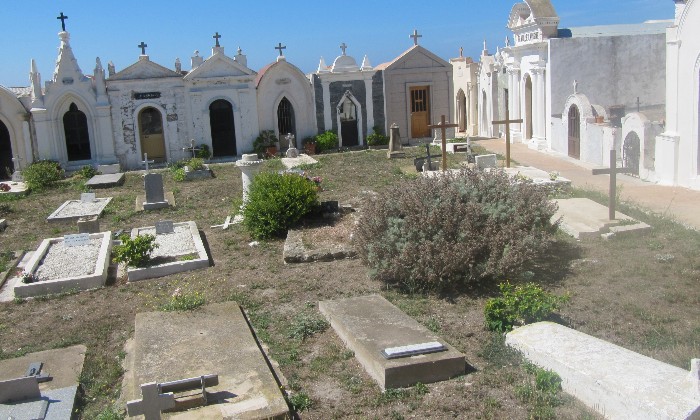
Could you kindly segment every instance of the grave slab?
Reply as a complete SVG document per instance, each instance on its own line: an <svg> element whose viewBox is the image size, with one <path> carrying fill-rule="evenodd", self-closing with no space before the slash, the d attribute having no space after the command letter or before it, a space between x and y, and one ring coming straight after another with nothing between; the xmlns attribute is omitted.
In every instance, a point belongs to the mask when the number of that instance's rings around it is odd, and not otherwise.
<svg viewBox="0 0 700 420"><path fill-rule="evenodd" d="M652 229L648 224L636 221L620 212L615 213L616 220L609 220L608 208L589 199L584 198L554 199L559 208L552 218L552 222L562 218L560 229L574 238L584 240L599 238L603 235L608 238L611 231L616 235L631 235L643 233ZM624 224L628 221L632 221L632 224Z"/></svg>
<svg viewBox="0 0 700 420"><path fill-rule="evenodd" d="M28 188L25 182L17 181L2 181L1 183L9 186L11 190L7 191L0 191L0 195L23 195L28 192Z"/></svg>
<svg viewBox="0 0 700 420"><path fill-rule="evenodd" d="M557 174L550 176L550 173L535 167L527 166L516 166L518 167L504 168L503 169L511 178L519 176L531 179L534 184L545 186L552 188L557 188L570 189L572 181Z"/></svg>
<svg viewBox="0 0 700 420"><path fill-rule="evenodd" d="M0 403L0 418L4 419L13 418L18 419L35 418L35 413L42 412L45 405L46 411L45 419L70 419L72 412L78 388L77 380L81 373L85 357L86 347L82 345L33 353L17 358L0 361L0 381L4 381L22 377L26 374L27 369L30 364L36 362L43 362L41 373L47 373L51 376L52 380L38 384L41 397L26 401L15 403Z"/></svg>
<svg viewBox="0 0 700 420"><path fill-rule="evenodd" d="M308 164L314 164L318 161L306 154L301 154L294 158L288 158L286 157L281 159L282 162L287 169L291 169L301 165Z"/></svg>
<svg viewBox="0 0 700 420"><path fill-rule="evenodd" d="M90 180L87 181L85 185L92 188L110 188L123 185L125 178L125 173L114 173L112 174L102 174L93 176Z"/></svg>
<svg viewBox="0 0 700 420"><path fill-rule="evenodd" d="M116 164L111 164L97 165L97 171L101 173L101 174L108 175L115 174L119 173L121 169L119 163L114 163Z"/></svg>
<svg viewBox="0 0 700 420"><path fill-rule="evenodd" d="M239 306L234 301L202 306L195 311L137 313L134 336L126 345L127 355L124 362L125 372L121 397L122 402L141 399L140 385L152 382L160 383L211 374L218 374L219 384L207 388L210 405L179 413L163 413L163 419L227 419L231 418L254 419L285 419L288 415L288 408L277 382Z"/></svg>
<svg viewBox="0 0 700 420"><path fill-rule="evenodd" d="M339 336L354 353L356 357L371 377L378 383L382 390L412 386L418 382L429 383L445 380L465 373L466 365L465 356L379 295L370 295L345 299L319 302L319 309ZM444 351L392 359L385 358L381 353L390 348L430 343L438 342L446 347Z"/></svg>
<svg viewBox="0 0 700 420"><path fill-rule="evenodd" d="M518 328L507 334L506 343L522 352L525 357L533 363L557 373L562 379L562 388L589 406L611 419L700 419L700 396L697 373L693 381L687 371L650 358L558 324L550 322L540 322Z"/></svg>
<svg viewBox="0 0 700 420"><path fill-rule="evenodd" d="M69 200L65 202L51 214L47 218L47 222L56 222L77 221L79 218L89 216L100 216L106 207L112 199L112 197L105 198L98 198L93 202L86 202L79 200Z"/></svg>

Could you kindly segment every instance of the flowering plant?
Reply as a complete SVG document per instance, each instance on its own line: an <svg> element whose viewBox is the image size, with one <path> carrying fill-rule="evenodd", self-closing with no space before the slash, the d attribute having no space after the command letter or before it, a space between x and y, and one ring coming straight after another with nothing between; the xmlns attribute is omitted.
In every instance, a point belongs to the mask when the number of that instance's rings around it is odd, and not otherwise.
<svg viewBox="0 0 700 420"><path fill-rule="evenodd" d="M40 281L39 277L35 274L27 271L23 271L19 272L21 280L22 283L27 284L34 283Z"/></svg>
<svg viewBox="0 0 700 420"><path fill-rule="evenodd" d="M9 184L4 183L0 183L0 191L5 192L11 191L10 190L11 188Z"/></svg>

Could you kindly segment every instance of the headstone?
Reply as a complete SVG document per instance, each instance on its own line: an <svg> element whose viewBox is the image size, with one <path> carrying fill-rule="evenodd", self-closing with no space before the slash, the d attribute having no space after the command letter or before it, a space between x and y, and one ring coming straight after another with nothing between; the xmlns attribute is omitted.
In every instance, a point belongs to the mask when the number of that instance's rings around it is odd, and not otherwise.
<svg viewBox="0 0 700 420"><path fill-rule="evenodd" d="M488 154L486 155L479 155L475 157L476 166L480 170L491 168L497 168L497 154Z"/></svg>
<svg viewBox="0 0 700 420"><path fill-rule="evenodd" d="M100 226L99 219L97 215L87 216L79 218L77 222L79 233L84 234L96 233L100 232Z"/></svg>
<svg viewBox="0 0 700 420"><path fill-rule="evenodd" d="M156 235L160 235L173 233L174 231L173 221L166 220L164 221L160 221L155 223L155 225Z"/></svg>
<svg viewBox="0 0 700 420"><path fill-rule="evenodd" d="M287 150L286 155L286 157L289 158L297 158L299 155L298 149L294 148L295 147L291 147Z"/></svg>
<svg viewBox="0 0 700 420"><path fill-rule="evenodd" d="M405 152L403 151L400 139L400 133L398 124L395 123L391 125L390 130L389 148L387 152L388 159L401 158L405 157Z"/></svg>
<svg viewBox="0 0 700 420"><path fill-rule="evenodd" d="M127 404L127 414L131 417L143 415L145 420L161 420L161 411L175 407L175 398L172 393L160 394L159 387L155 381L141 385L142 400L130 400Z"/></svg>
<svg viewBox="0 0 700 420"><path fill-rule="evenodd" d="M90 240L90 235L86 233L81 233L79 234L66 235L62 238L64 238L64 246L68 247L72 247L88 245Z"/></svg>
<svg viewBox="0 0 700 420"><path fill-rule="evenodd" d="M0 404L29 400L41 397L38 379L34 376L26 376L23 377L0 381Z"/></svg>
<svg viewBox="0 0 700 420"><path fill-rule="evenodd" d="M339 202L337 201L325 201L320 204L322 214L323 213L337 213L339 210Z"/></svg>
<svg viewBox="0 0 700 420"><path fill-rule="evenodd" d="M162 208L168 206L168 203L165 198L165 195L162 175L158 173L148 173L144 175L145 199L143 206L145 210Z"/></svg>
<svg viewBox="0 0 700 420"><path fill-rule="evenodd" d="M89 202L91 203L96 201L96 197L95 193L81 193L81 201L84 202Z"/></svg>
<svg viewBox="0 0 700 420"><path fill-rule="evenodd" d="M116 174L120 173L120 165L117 163L113 164L107 165L97 165L97 171L102 174L105 175Z"/></svg>

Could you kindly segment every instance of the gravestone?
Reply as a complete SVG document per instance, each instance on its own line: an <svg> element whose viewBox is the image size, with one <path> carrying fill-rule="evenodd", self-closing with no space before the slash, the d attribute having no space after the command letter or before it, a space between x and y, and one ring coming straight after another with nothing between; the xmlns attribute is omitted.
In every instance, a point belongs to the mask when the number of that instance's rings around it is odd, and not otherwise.
<svg viewBox="0 0 700 420"><path fill-rule="evenodd" d="M361 297L319 302L319 308L339 336L354 353L359 362L382 389L407 387L419 383L430 383L445 380L465 373L466 365L465 356L379 295L370 295Z"/></svg>
<svg viewBox="0 0 700 420"><path fill-rule="evenodd" d="M96 197L95 193L81 193L81 202L84 202L91 203L96 201Z"/></svg>
<svg viewBox="0 0 700 420"><path fill-rule="evenodd" d="M164 221L160 221L155 223L155 227L156 235L160 235L173 233L174 232L174 228L173 221L166 220Z"/></svg>
<svg viewBox="0 0 700 420"><path fill-rule="evenodd" d="M83 234L83 233L87 234L100 232L100 226L99 219L97 215L87 216L79 218L77 223L78 227L79 233Z"/></svg>
<svg viewBox="0 0 700 420"><path fill-rule="evenodd" d="M116 174L120 173L120 166L117 162L116 164L98 165L97 166L97 171L102 174L105 175Z"/></svg>
<svg viewBox="0 0 700 420"><path fill-rule="evenodd" d="M140 415L144 415L144 420L161 420L161 411L175 407L175 398L173 393L160 393L159 385L155 382L140 385L142 396L141 400L132 400L127 403L127 412L128 416L132 417Z"/></svg>
<svg viewBox="0 0 700 420"><path fill-rule="evenodd" d="M170 206L168 202L165 198L165 194L162 175L158 173L148 173L144 175L145 200L143 203L144 210L149 210L162 208Z"/></svg>
<svg viewBox="0 0 700 420"><path fill-rule="evenodd" d="M494 154L488 154L486 155L479 155L475 157L476 166L479 170L483 170L489 168L497 168L497 156Z"/></svg>
<svg viewBox="0 0 700 420"><path fill-rule="evenodd" d="M388 159L401 158L405 157L405 152L403 151L400 139L400 132L398 124L395 123L390 126L390 132L389 147L387 153Z"/></svg>

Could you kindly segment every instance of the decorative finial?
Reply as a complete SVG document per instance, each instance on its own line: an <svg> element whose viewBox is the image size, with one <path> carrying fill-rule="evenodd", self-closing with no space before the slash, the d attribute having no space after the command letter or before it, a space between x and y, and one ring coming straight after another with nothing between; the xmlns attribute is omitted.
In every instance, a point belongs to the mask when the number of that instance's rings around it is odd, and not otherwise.
<svg viewBox="0 0 700 420"><path fill-rule="evenodd" d="M578 84L577 80L574 79L573 84L574 95L575 94L579 93L578 92Z"/></svg>
<svg viewBox="0 0 700 420"><path fill-rule="evenodd" d="M238 55L242 55L242 50L240 46L238 46L237 53Z"/></svg>
<svg viewBox="0 0 700 420"><path fill-rule="evenodd" d="M347 45L343 42L340 46L340 48L342 51L342 55L345 56L346 54Z"/></svg>
<svg viewBox="0 0 700 420"><path fill-rule="evenodd" d="M420 44L418 44L418 39L423 37L422 36L421 34L420 36L416 28L413 33L413 34L408 37L413 38L415 47L416 46Z"/></svg>
<svg viewBox="0 0 700 420"><path fill-rule="evenodd" d="M277 44L279 45L274 48L278 50L279 50L279 56L282 57L283 55L283 50L286 49L286 46L283 46L280 41L280 43Z"/></svg>
<svg viewBox="0 0 700 420"><path fill-rule="evenodd" d="M142 41L137 47L141 49L142 52L141 55L146 55L146 47L148 47L149 46Z"/></svg>
<svg viewBox="0 0 700 420"><path fill-rule="evenodd" d="M221 35L217 31L213 37L215 40L215 45L216 47L220 47L220 43L219 40L221 37Z"/></svg>
<svg viewBox="0 0 700 420"><path fill-rule="evenodd" d="M69 19L68 18L68 16L64 15L63 12L60 12L60 15L56 18L59 20L61 20L62 30L64 32L66 31L65 20Z"/></svg>

